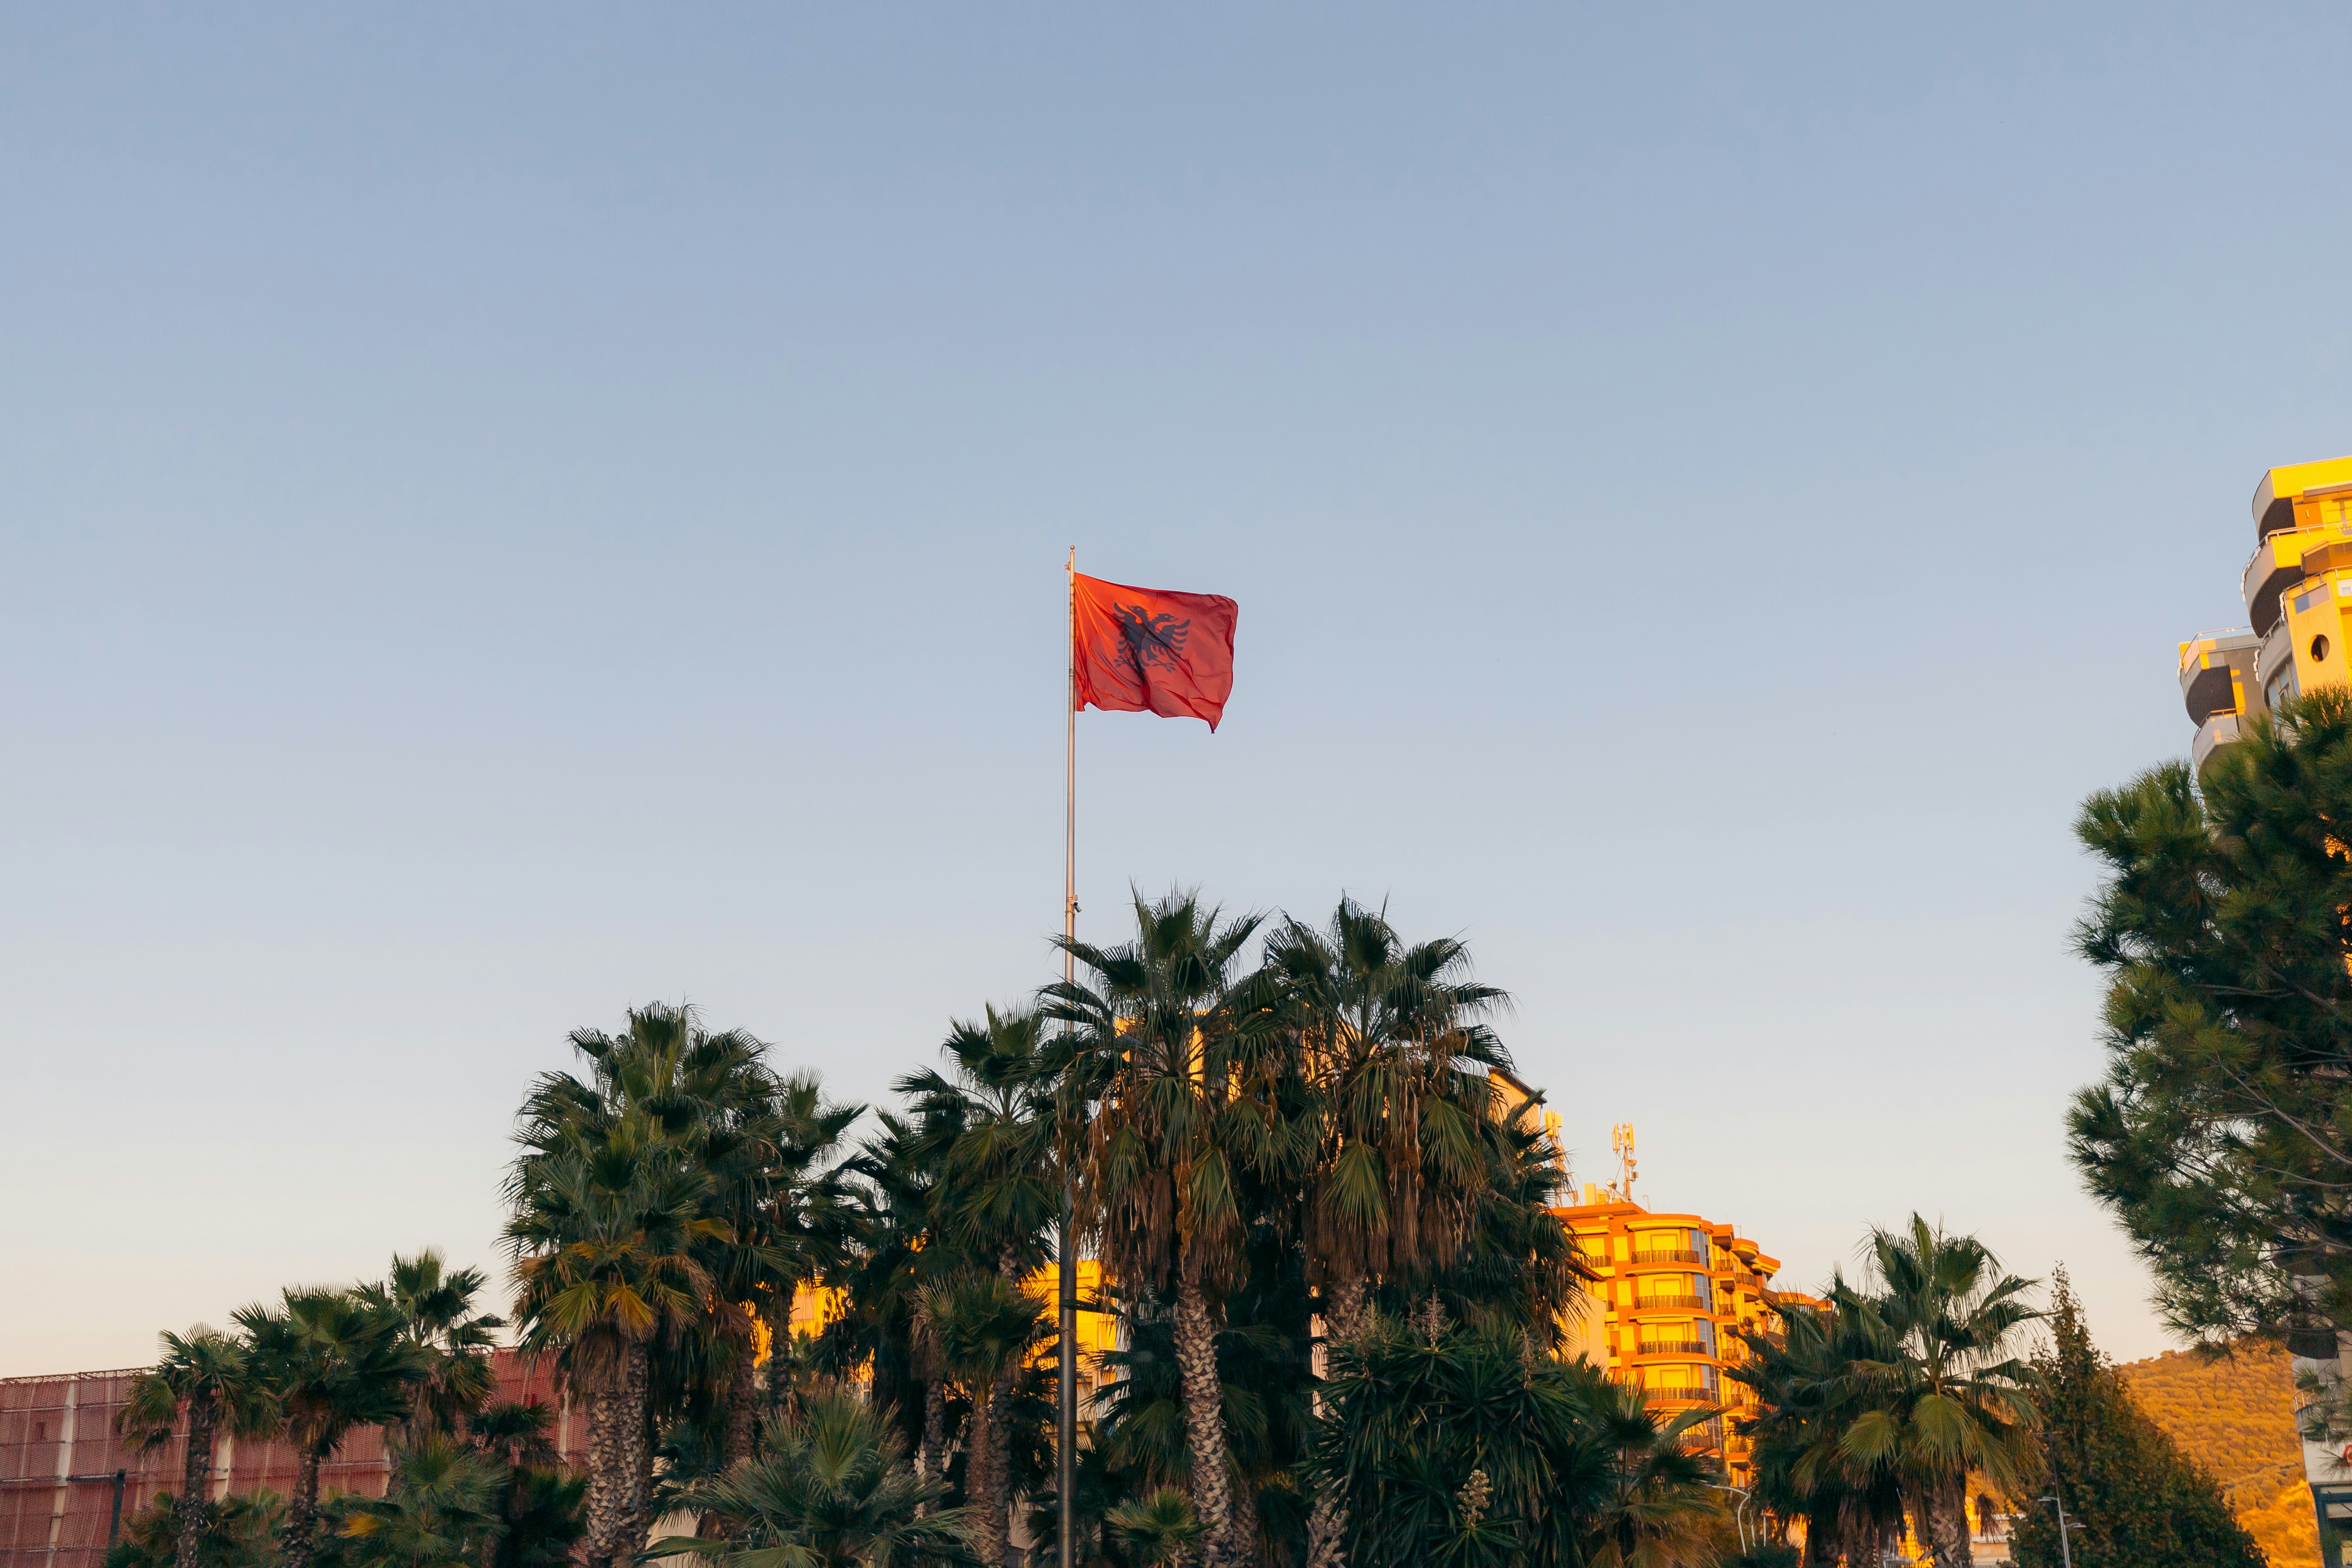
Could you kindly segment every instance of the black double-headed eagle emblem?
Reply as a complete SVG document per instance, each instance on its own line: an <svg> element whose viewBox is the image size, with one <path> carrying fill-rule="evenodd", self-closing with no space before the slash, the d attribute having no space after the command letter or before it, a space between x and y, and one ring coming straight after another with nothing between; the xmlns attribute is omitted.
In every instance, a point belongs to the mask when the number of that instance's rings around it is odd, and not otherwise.
<svg viewBox="0 0 2352 1568"><path fill-rule="evenodd" d="M1115 605L1114 617L1130 658L1139 674L1150 666L1173 670L1180 666L1190 622L1167 612L1152 615L1141 605Z"/></svg>

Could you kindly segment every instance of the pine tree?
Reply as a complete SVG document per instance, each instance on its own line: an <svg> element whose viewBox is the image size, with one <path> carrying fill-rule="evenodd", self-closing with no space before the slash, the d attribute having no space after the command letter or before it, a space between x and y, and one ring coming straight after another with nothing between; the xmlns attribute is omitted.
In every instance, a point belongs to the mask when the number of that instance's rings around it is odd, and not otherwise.
<svg viewBox="0 0 2352 1568"><path fill-rule="evenodd" d="M2043 1398L2045 1470L2024 1504L2011 1542L2019 1568L2061 1568L2056 1511L2037 1500L2053 1494L2062 1499L2074 1532L2071 1561L2081 1568L2263 1568L2266 1561L2251 1537L2237 1524L2218 1485L2133 1403L2117 1375L2091 1342L2081 1307L2062 1267L2054 1277L2051 1344L2034 1360L2048 1386Z"/></svg>

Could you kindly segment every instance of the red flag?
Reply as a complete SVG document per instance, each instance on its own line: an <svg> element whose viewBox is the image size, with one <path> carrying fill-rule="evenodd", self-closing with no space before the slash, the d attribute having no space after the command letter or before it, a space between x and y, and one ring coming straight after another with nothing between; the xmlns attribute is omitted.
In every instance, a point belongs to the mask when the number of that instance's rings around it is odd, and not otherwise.
<svg viewBox="0 0 2352 1568"><path fill-rule="evenodd" d="M1075 706L1201 718L1215 730L1232 687L1234 643L1238 610L1235 601L1222 596L1135 588L1075 574L1073 650L1076 675Z"/></svg>

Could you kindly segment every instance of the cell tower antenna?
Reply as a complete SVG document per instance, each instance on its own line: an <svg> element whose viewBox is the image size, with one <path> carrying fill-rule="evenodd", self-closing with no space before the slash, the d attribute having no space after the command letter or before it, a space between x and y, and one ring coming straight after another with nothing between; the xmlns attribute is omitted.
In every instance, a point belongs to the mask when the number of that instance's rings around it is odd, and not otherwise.
<svg viewBox="0 0 2352 1568"><path fill-rule="evenodd" d="M1633 1125L1629 1122L1613 1124L1611 1134L1612 1147L1618 1156L1620 1167L1619 1192L1622 1201L1633 1203L1633 1186L1639 1170L1635 1152L1635 1136Z"/></svg>

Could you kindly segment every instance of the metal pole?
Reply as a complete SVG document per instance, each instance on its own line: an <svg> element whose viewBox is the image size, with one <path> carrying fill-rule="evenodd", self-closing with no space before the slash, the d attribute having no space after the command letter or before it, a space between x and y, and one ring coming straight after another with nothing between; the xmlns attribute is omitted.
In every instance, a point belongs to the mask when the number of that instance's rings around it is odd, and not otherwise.
<svg viewBox="0 0 2352 1568"><path fill-rule="evenodd" d="M1077 1273L1072 1186L1066 1171L1058 1238L1058 1327L1059 1347L1056 1459L1058 1568L1076 1568L1076 1287ZM1077 902L1075 888L1076 801L1076 656L1075 549L1072 546L1067 565L1067 679L1066 688L1066 846L1065 938L1074 940ZM1074 955L1065 946L1065 984L1074 981Z"/></svg>
<svg viewBox="0 0 2352 1568"><path fill-rule="evenodd" d="M2062 1568L2071 1568L2071 1552L2069 1539L2069 1528L2062 1500L2053 1491L2053 1496L2041 1500L2053 1503L2056 1508L2062 1551Z"/></svg>

